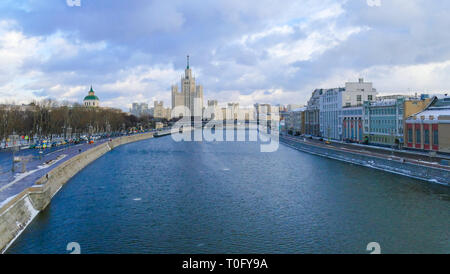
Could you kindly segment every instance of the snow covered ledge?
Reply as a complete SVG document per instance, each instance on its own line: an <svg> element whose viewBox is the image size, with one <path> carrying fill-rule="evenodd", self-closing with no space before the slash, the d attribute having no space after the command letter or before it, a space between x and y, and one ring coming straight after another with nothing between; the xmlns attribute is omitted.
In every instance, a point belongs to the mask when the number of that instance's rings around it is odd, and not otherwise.
<svg viewBox="0 0 450 274"><path fill-rule="evenodd" d="M122 137L114 139L111 142L102 144L84 152L66 161L49 172L49 178L43 177L38 180L33 187L28 188L17 195L0 204L0 253L4 253L9 247L20 235L38 214L48 206L52 198L62 187L67 182L76 174L85 167L115 147L125 144L148 139L153 137L153 133L142 134Z"/></svg>

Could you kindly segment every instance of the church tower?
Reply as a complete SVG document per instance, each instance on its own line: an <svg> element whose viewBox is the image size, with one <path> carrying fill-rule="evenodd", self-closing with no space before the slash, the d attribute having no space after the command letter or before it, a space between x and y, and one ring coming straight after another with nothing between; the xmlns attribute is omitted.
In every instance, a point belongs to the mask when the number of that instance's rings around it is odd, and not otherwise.
<svg viewBox="0 0 450 274"><path fill-rule="evenodd" d="M92 87L92 85L90 89L90 90L87 96L84 98L83 102L85 107L99 107L99 103L100 101L98 97L96 96L94 91Z"/></svg>

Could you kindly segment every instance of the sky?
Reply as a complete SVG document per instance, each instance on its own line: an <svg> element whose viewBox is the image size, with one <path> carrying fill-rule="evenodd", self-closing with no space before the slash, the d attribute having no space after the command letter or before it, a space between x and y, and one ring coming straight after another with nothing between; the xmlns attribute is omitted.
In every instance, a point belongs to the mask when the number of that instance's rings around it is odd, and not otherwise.
<svg viewBox="0 0 450 274"><path fill-rule="evenodd" d="M167 107L171 105L171 85L180 85L180 79L186 66L186 55L190 54L190 64L198 84L203 85L205 100L215 99L222 103L235 101L247 107L255 102L277 104L305 104L314 89L340 87L361 77L373 84L380 94L446 93L450 88L450 0L289 0L276 1L262 0L155 0L1 0L0 5L0 102L13 103L24 103L45 98L81 102L92 84L103 105L127 110L133 102L151 103L155 100L162 100Z"/></svg>

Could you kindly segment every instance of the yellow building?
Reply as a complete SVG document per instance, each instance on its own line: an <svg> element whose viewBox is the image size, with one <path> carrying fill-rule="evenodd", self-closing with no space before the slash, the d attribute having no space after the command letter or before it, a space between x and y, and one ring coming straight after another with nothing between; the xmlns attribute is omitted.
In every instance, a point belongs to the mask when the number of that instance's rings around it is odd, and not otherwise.
<svg viewBox="0 0 450 274"><path fill-rule="evenodd" d="M418 112L406 119L405 144L408 148L431 151L450 153L450 97L446 96L439 99L435 96L424 111Z"/></svg>
<svg viewBox="0 0 450 274"><path fill-rule="evenodd" d="M404 120L409 117L419 112L424 110L430 103L432 99L430 98L425 98L427 99L419 100L415 100L409 99L411 100L405 100L404 105Z"/></svg>

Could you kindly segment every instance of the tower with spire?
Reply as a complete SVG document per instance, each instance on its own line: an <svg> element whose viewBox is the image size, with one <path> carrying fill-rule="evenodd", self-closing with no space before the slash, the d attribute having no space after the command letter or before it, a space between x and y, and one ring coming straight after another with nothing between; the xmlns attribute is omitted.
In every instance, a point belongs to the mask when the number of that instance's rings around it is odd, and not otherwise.
<svg viewBox="0 0 450 274"><path fill-rule="evenodd" d="M99 99L95 94L95 93L93 89L91 84L91 86L87 96L85 97L84 98L83 103L85 107L97 107L101 106L99 104L100 100Z"/></svg>
<svg viewBox="0 0 450 274"><path fill-rule="evenodd" d="M181 77L181 90L179 93L177 85L172 86L172 109L178 106L185 106L189 111L191 116L202 116L203 102L203 87L200 85L196 85L195 79L192 75L192 71L190 67L190 58L187 54L187 60L185 72L184 76ZM188 113L180 113L175 116L179 118L180 114L187 117Z"/></svg>

